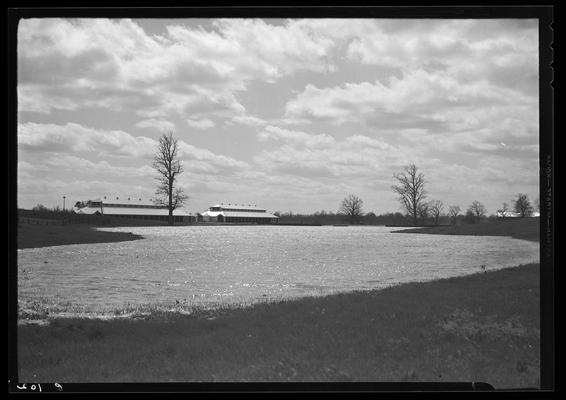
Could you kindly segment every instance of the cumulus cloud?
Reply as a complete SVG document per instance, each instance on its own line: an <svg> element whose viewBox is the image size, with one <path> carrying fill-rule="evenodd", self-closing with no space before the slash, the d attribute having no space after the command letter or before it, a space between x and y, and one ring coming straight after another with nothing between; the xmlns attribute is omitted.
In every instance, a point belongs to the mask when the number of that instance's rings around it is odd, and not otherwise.
<svg viewBox="0 0 566 400"><path fill-rule="evenodd" d="M494 87L483 81L471 83L461 83L454 78L441 73L433 73L422 70L416 70L408 73L401 79L392 76L387 85L380 82L347 83L341 86L326 88L318 88L312 84L307 85L304 91L286 104L286 117L295 118L308 118L328 121L336 124L363 119L367 120L373 118L376 112L391 120L403 121L411 118L426 122L443 121L444 113L452 109L461 110L467 108L480 108L513 104L519 106L536 104L536 100L504 88Z"/></svg>
<svg viewBox="0 0 566 400"><path fill-rule="evenodd" d="M305 177L341 177L345 178L360 177L364 179L380 170L388 163L397 163L406 158L399 158L400 149L381 141L359 134L346 137L344 140L337 140L330 136L323 134L314 135L303 132L284 129L274 126L268 126L265 130L259 133L258 137L264 141L272 140L282 142L277 148L262 151L254 160L262 169Z"/></svg>
<svg viewBox="0 0 566 400"><path fill-rule="evenodd" d="M200 167L203 172L206 172L220 174L230 174L240 170L245 170L250 168L249 163L230 157L216 154L207 149L199 148L180 140L179 145L180 150L179 154L182 159L187 161L187 169L190 169L191 165L198 165L200 162Z"/></svg>
<svg viewBox="0 0 566 400"><path fill-rule="evenodd" d="M188 125L194 128L200 129L203 130L211 128L215 126L216 124L211 120L207 118L203 118L201 119L196 119L198 120L192 119L187 119L186 121Z"/></svg>
<svg viewBox="0 0 566 400"><path fill-rule="evenodd" d="M225 112L223 117L243 116L243 108L234 97L234 92L244 90L250 80L272 81L288 74L303 70L322 71L330 68L325 58L333 44L332 40L322 36L313 36L299 24L289 21L283 26L277 26L255 19L214 21L212 30L178 25L167 26L167 32L164 36L149 35L133 20L81 19L46 19L22 19L18 33L18 56L20 96L19 110L48 113L55 109L75 110L79 107L129 107L142 115L163 116L179 113ZM84 90L89 90L89 96L85 98ZM51 100L55 101L34 101L34 99ZM123 101L126 96L130 102Z"/></svg>
<svg viewBox="0 0 566 400"><path fill-rule="evenodd" d="M167 120L151 118L151 119L142 120L136 124L137 127L144 128L154 129L160 132L175 132L175 124Z"/></svg>
<svg viewBox="0 0 566 400"><path fill-rule="evenodd" d="M112 131L91 128L73 123L68 123L64 125L51 124L29 123L18 124L18 148L24 151L39 152L92 152L100 155L125 156L144 158L152 156L157 144L155 140L145 137L135 137L125 132L116 130Z"/></svg>
<svg viewBox="0 0 566 400"><path fill-rule="evenodd" d="M284 129L273 125L269 125L257 135L260 141L277 140L281 140L288 143L290 142L308 147L327 146L335 143L335 139L331 136L324 134L315 135L300 131Z"/></svg>
<svg viewBox="0 0 566 400"><path fill-rule="evenodd" d="M232 122L255 127L264 125L268 122L263 119L254 116L246 115L239 115L232 118Z"/></svg>

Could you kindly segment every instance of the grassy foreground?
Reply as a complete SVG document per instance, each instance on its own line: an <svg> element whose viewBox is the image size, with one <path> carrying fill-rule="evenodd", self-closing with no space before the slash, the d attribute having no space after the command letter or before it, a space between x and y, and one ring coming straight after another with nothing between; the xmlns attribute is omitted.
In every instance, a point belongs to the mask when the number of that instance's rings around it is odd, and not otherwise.
<svg viewBox="0 0 566 400"><path fill-rule="evenodd" d="M80 319L57 319L47 326L27 325L18 327L19 381L50 382L81 382L254 381L484 381L498 388L536 388L540 383L539 264L531 265L424 283L410 283L383 290L342 294L275 303L266 303L243 309L221 310L211 314L185 315L170 313L155 314L142 320L126 319L105 321Z"/></svg>
<svg viewBox="0 0 566 400"><path fill-rule="evenodd" d="M455 235L471 235L494 236L509 236L514 238L535 241L539 241L540 237L540 218L507 218L498 220L481 222L483 223L449 226L437 226L407 229L395 231L397 233L419 233L432 234Z"/></svg>
<svg viewBox="0 0 566 400"><path fill-rule="evenodd" d="M98 231L87 225L76 224L70 225L47 225L22 224L18 225L17 240L18 249L74 244L115 242L142 239L142 236L133 234L128 232L108 232Z"/></svg>

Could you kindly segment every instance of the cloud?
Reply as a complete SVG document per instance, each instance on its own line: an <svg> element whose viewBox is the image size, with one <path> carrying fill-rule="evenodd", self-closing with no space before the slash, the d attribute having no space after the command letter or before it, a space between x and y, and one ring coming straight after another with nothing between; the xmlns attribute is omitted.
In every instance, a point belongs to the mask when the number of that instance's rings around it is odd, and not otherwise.
<svg viewBox="0 0 566 400"><path fill-rule="evenodd" d="M264 141L272 140L282 142L277 148L263 151L253 159L261 170L271 171L303 177L318 177L322 178L337 177L344 179L366 179L380 170L388 163L404 161L404 157L400 159L397 155L401 151L390 144L362 135L355 135L349 136L342 140L337 140L330 136L323 134L309 134L305 132L288 130L273 126L268 126L265 130L259 133L258 137Z"/></svg>
<svg viewBox="0 0 566 400"><path fill-rule="evenodd" d="M354 36L347 49L347 54L350 59L359 61L365 64L395 67L407 71L418 69L433 69L442 70L451 75L464 71L475 72L468 79L474 80L486 77L485 72L491 69L500 72L510 68L536 72L538 39L538 20L525 20L520 23L512 20L497 19L487 20L459 20L379 20L374 24L364 25L363 33ZM492 84L499 84L498 79L490 80Z"/></svg>
<svg viewBox="0 0 566 400"><path fill-rule="evenodd" d="M188 125L194 128L200 129L203 130L211 128L215 126L216 124L212 121L210 119L204 118L202 119L197 119L199 120L191 119L187 119L186 121Z"/></svg>
<svg viewBox="0 0 566 400"><path fill-rule="evenodd" d="M232 118L232 122L254 127L261 126L267 124L267 123L268 122L263 119L254 116L246 115L239 115Z"/></svg>
<svg viewBox="0 0 566 400"><path fill-rule="evenodd" d="M147 158L152 156L158 143L154 140L143 136L136 137L125 132L117 130L110 131L85 127L79 124L69 123L63 125L34 123L30 122L18 125L18 148L24 151L39 152L89 152L101 155Z"/></svg>
<svg viewBox="0 0 566 400"><path fill-rule="evenodd" d="M160 132L175 132L175 124L166 120L160 119L150 118L152 119L143 120L137 123L136 126L141 128L145 128L154 129Z"/></svg>
<svg viewBox="0 0 566 400"><path fill-rule="evenodd" d="M18 33L18 74L20 93L19 110L47 113L57 109L70 110L93 107L129 109L150 117L210 113L229 119L244 115L244 109L235 98L234 92L245 90L251 80L273 81L287 75L306 70L321 72L332 69L326 57L334 42L327 37L314 35L302 24L289 20L281 26L269 24L259 19L242 19L214 20L211 30L180 25L170 25L163 36L149 35L134 21L127 19L25 19L20 22ZM83 96L87 89L90 96ZM258 122L249 119L243 121Z"/></svg>
<svg viewBox="0 0 566 400"><path fill-rule="evenodd" d="M433 73L422 70L416 70L405 74L402 79L392 77L386 85L378 81L373 82L349 83L337 87L321 88L308 84L303 92L287 103L285 116L290 118L322 120L337 124L348 122L372 119L377 112L389 120L397 119L399 125L403 120L412 119L416 122L441 122L445 110L462 110L468 108L479 108L497 106L535 104L535 100L507 89L490 86L485 82L462 83L451 77L440 73Z"/></svg>
<svg viewBox="0 0 566 400"><path fill-rule="evenodd" d="M201 172L206 172L212 174L225 174L230 175L241 170L247 170L251 166L246 162L230 157L216 154L206 149L199 148L182 141L179 141L179 155L185 162L186 166L186 170L190 170L194 166L200 169Z"/></svg>
<svg viewBox="0 0 566 400"><path fill-rule="evenodd" d="M288 143L292 143L302 145L308 147L327 146L335 143L334 137L323 134L314 135L300 131L284 129L271 125L269 125L257 135L258 139L264 142L270 140L281 140Z"/></svg>

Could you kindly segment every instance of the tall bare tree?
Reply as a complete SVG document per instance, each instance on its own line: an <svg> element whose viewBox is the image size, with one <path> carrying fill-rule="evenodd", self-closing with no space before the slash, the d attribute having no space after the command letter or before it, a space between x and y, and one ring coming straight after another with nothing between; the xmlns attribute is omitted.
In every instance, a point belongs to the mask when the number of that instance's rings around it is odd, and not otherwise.
<svg viewBox="0 0 566 400"><path fill-rule="evenodd" d="M444 204L439 200L433 200L428 203L429 212L433 219L435 225L438 225L440 217L442 213L444 208Z"/></svg>
<svg viewBox="0 0 566 400"><path fill-rule="evenodd" d="M487 210L484 205L480 202L476 200L474 200L469 207L467 211L469 213L473 216L476 222L478 222L487 215Z"/></svg>
<svg viewBox="0 0 566 400"><path fill-rule="evenodd" d="M159 140L158 149L153 161L152 166L158 173L158 185L155 194L159 197L155 199L155 204L168 206L168 221L169 225L173 225L173 211L182 205L189 197L185 195L182 189L176 186L178 177L183 171L178 152L178 140L173 137L173 132L167 134L163 134Z"/></svg>
<svg viewBox="0 0 566 400"><path fill-rule="evenodd" d="M514 208L515 212L519 213L522 218L529 216L531 216L533 212L533 208L527 195L526 194L518 193L516 201L515 199Z"/></svg>
<svg viewBox="0 0 566 400"><path fill-rule="evenodd" d="M339 210L340 213L346 214L349 218L350 224L354 224L359 221L359 220L363 214L362 205L363 207L363 202L358 196L351 194L342 200Z"/></svg>
<svg viewBox="0 0 566 400"><path fill-rule="evenodd" d="M405 167L404 172L395 174L393 176L399 184L392 186L393 191L398 194L398 199L406 211L413 220L413 225L417 225L418 212L421 205L426 197L426 192L424 188L425 182L424 175L418 172L418 168L413 163Z"/></svg>
<svg viewBox="0 0 566 400"><path fill-rule="evenodd" d="M456 225L457 218L460 213L461 210L459 206L455 205L449 207L448 215L449 215L451 222L452 225Z"/></svg>

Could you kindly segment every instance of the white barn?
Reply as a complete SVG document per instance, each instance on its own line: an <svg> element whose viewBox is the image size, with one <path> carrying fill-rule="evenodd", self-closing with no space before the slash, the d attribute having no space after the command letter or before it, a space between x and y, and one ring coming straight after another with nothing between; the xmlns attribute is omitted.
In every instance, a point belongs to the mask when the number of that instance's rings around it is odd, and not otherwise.
<svg viewBox="0 0 566 400"><path fill-rule="evenodd" d="M168 221L169 209L165 206L156 205L150 201L145 201L138 197L103 196L102 198L91 200L81 204L77 203L73 209L76 214L83 215L100 215L145 220ZM189 223L194 222L195 218L192 214L181 208L177 208L173 212L174 223Z"/></svg>
<svg viewBox="0 0 566 400"><path fill-rule="evenodd" d="M260 208L255 205L217 204L209 208L209 210L201 214L203 222L234 223L267 224L274 224L278 222L279 217L266 211L266 209Z"/></svg>

